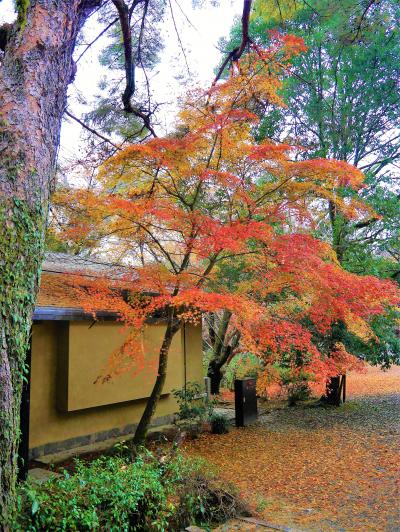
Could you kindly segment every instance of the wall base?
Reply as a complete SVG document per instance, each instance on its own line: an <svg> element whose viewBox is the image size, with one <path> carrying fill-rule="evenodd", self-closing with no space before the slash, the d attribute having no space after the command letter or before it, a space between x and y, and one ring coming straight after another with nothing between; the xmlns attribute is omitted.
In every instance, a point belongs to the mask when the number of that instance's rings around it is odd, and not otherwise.
<svg viewBox="0 0 400 532"><path fill-rule="evenodd" d="M122 436L134 434L137 426L137 424L130 424L123 427L116 428L96 433L72 438L62 441L49 443L44 445L32 448L29 451L29 460L39 460L46 456L73 450L79 448L79 454L83 454L81 447L89 446L109 440L121 438ZM171 414L154 419L151 425L152 428L167 425L173 422L175 416Z"/></svg>

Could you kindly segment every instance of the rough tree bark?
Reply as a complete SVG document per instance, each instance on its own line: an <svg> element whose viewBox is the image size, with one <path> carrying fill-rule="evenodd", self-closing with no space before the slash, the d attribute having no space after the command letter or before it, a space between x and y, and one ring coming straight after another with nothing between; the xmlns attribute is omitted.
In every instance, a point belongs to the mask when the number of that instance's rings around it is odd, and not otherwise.
<svg viewBox="0 0 400 532"><path fill-rule="evenodd" d="M20 401L25 358L30 332L31 320L40 274L49 195L53 181L61 122L66 103L67 87L74 74L73 52L78 32L85 20L94 9L101 4L101 0L30 0L20 12L17 23L0 28L0 265L0 519L0 530L7 530L12 520L16 480Z"/></svg>

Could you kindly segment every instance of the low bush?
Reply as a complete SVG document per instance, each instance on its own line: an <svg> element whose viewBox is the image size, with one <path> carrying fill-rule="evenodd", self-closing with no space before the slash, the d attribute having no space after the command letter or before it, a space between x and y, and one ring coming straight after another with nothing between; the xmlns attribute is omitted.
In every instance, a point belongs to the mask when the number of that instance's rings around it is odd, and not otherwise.
<svg viewBox="0 0 400 532"><path fill-rule="evenodd" d="M230 422L228 418L222 414L217 413L213 413L210 417L211 428L211 432L214 434L224 434L229 432Z"/></svg>
<svg viewBox="0 0 400 532"><path fill-rule="evenodd" d="M180 420L189 420L198 419L203 421L209 418L212 414L215 403L206 396L204 385L196 382L188 382L184 388L172 390L174 396L177 401L179 409L178 416Z"/></svg>
<svg viewBox="0 0 400 532"><path fill-rule="evenodd" d="M69 531L73 530L136 531L177 531L190 524L206 524L224 520L236 514L241 508L235 496L223 489L215 478L200 462L187 459L175 451L158 457L144 449L133 461L120 456L102 457L90 463L77 461L74 475L64 471L64 476L51 479L41 484L32 480L20 485L18 497L18 513L14 527L14 531Z"/></svg>
<svg viewBox="0 0 400 532"><path fill-rule="evenodd" d="M302 370L293 371L293 369L281 366L276 366L280 375L282 388L286 393L289 406L295 406L300 401L304 401L310 398L311 392L308 384L312 377L309 374Z"/></svg>

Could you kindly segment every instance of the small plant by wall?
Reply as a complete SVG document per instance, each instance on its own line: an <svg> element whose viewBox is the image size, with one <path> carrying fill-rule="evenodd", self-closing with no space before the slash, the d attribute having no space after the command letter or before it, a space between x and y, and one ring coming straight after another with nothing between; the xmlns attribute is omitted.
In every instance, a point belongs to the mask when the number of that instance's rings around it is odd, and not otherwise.
<svg viewBox="0 0 400 532"><path fill-rule="evenodd" d="M196 420L204 421L211 416L215 405L215 402L206 396L204 386L197 382L189 382L181 389L174 389L172 392L177 401L179 409L178 416L180 420Z"/></svg>

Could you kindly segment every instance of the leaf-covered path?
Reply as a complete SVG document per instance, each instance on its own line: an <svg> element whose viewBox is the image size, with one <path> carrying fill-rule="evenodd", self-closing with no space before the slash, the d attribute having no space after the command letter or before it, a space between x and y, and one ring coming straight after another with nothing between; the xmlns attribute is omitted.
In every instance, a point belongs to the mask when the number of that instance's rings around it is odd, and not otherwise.
<svg viewBox="0 0 400 532"><path fill-rule="evenodd" d="M384 373L374 368L364 375L350 375L348 379L348 403L338 408L286 408L263 415L256 426L243 429L235 429L223 436L204 435L186 446L190 454L202 456L215 466L221 476L237 485L242 495L263 518L278 525L292 526L302 530L334 531L400 531L400 367Z"/></svg>

